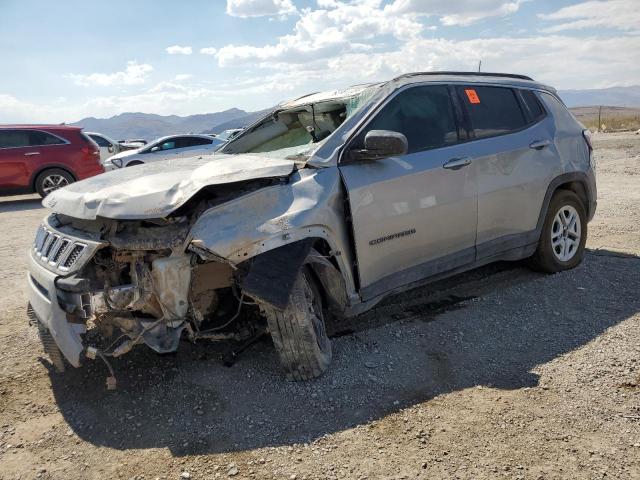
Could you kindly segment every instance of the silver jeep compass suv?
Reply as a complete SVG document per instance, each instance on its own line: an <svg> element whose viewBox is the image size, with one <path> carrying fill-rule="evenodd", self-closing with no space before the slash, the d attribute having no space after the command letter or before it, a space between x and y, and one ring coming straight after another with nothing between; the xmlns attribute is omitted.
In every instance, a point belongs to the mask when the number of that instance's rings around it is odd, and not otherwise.
<svg viewBox="0 0 640 480"><path fill-rule="evenodd" d="M390 81L305 96L281 105L228 142L215 155L175 159L111 172L59 189L42 202L53 211L39 228L29 258L30 317L38 323L45 348L56 367L80 366L84 358L116 358L142 342L157 352L174 352L181 339L246 342L268 332L288 377L299 381L322 375L333 356L327 328L334 320L359 314L387 295L494 261L529 259L533 267L550 273L575 267L582 260L588 223L596 209L596 187L589 133L574 119L552 88L520 75L477 73L431 72L403 75Z"/></svg>

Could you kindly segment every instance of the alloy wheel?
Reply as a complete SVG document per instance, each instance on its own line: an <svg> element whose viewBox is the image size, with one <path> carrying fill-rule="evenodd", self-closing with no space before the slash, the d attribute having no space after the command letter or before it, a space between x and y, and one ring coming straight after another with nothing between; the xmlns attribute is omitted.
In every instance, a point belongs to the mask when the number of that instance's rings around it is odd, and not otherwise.
<svg viewBox="0 0 640 480"><path fill-rule="evenodd" d="M553 252L557 259L563 262L567 262L573 258L577 252L580 244L581 236L581 226L580 217L576 209L570 205L565 205L559 209L554 218L551 230L551 242Z"/></svg>
<svg viewBox="0 0 640 480"><path fill-rule="evenodd" d="M69 181L64 176L57 174L51 174L44 178L42 185L42 188L45 194L49 195L48 194L56 190L69 184Z"/></svg>

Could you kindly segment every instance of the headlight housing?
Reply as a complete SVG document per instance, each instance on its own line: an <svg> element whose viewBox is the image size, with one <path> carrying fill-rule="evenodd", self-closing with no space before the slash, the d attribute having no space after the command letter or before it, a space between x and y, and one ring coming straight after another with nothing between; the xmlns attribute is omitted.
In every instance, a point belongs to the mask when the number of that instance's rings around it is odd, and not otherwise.
<svg viewBox="0 0 640 480"><path fill-rule="evenodd" d="M111 159L111 161L116 167L121 168L122 168L123 162L121 158L114 158L116 159Z"/></svg>

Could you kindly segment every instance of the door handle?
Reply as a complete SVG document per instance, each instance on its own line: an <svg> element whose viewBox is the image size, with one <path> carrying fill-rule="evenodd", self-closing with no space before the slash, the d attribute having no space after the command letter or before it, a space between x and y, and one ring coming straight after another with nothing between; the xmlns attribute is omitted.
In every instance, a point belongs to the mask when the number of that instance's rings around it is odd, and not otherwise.
<svg viewBox="0 0 640 480"><path fill-rule="evenodd" d="M443 168L448 169L454 170L458 170L471 164L472 162L471 157L461 157L459 158L455 158L451 159L444 163Z"/></svg>
<svg viewBox="0 0 640 480"><path fill-rule="evenodd" d="M542 149L550 144L550 140L538 140L529 144L529 148L537 150L541 150Z"/></svg>
<svg viewBox="0 0 640 480"><path fill-rule="evenodd" d="M41 153L39 152L28 152L23 155L25 156L31 156L38 155Z"/></svg>

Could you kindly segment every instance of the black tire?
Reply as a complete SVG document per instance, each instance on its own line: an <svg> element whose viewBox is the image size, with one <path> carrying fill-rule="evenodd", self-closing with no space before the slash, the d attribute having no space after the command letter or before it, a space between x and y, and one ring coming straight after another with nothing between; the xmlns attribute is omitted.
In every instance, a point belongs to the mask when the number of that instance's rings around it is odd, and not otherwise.
<svg viewBox="0 0 640 480"><path fill-rule="evenodd" d="M125 168L128 167L139 165L141 165L145 162L135 160L125 165Z"/></svg>
<svg viewBox="0 0 640 480"><path fill-rule="evenodd" d="M574 192L567 190L560 190L555 193L550 202L536 252L530 259L530 265L533 269L549 273L554 273L573 268L580 264L583 258L587 234L587 228L586 209L579 197ZM559 223L556 217L563 212L568 212L572 207L579 217L579 240L575 240L565 227L559 234L557 230ZM570 238L574 245L567 250L567 255L573 255L565 260L561 260L563 246L554 245L552 239L552 234Z"/></svg>
<svg viewBox="0 0 640 480"><path fill-rule="evenodd" d="M331 343L326 333L320 294L310 273L304 269L299 274L293 287L287 308L283 312L264 305L263 311L267 319L271 336L282 366L289 380L301 381L316 378L323 374L331 363L332 355Z"/></svg>
<svg viewBox="0 0 640 480"><path fill-rule="evenodd" d="M74 182L75 180L69 172L58 168L52 168L42 171L37 177L35 181L35 191L44 199L49 193Z"/></svg>

